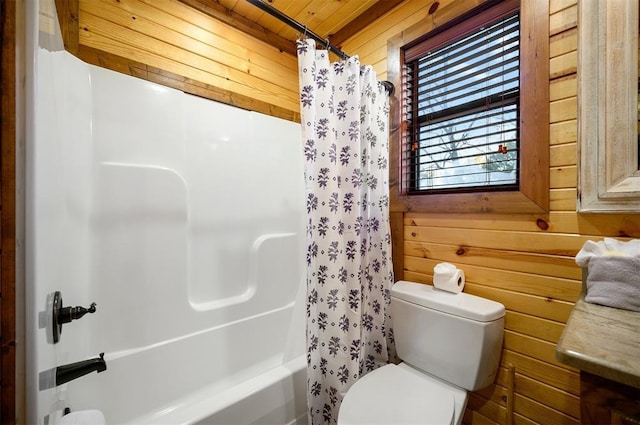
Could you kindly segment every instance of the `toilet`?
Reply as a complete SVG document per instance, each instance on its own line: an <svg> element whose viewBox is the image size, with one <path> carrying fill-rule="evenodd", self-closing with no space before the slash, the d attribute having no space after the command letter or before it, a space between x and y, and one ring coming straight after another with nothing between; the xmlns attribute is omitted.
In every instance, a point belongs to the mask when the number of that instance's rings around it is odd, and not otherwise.
<svg viewBox="0 0 640 425"><path fill-rule="evenodd" d="M498 367L503 336L505 308L502 304L466 293L454 294L437 289L432 286L399 280L393 286L391 292L391 314L397 353L402 362L383 366L369 373L354 383L345 395L339 411L338 425L413 424L445 425L461 423L467 400L467 392L481 389L493 383Z"/></svg>

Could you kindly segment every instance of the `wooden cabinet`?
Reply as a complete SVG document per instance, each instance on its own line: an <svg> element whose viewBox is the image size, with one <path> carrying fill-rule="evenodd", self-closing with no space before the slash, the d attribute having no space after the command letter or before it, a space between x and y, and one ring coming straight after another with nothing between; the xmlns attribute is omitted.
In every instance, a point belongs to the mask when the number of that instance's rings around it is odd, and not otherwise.
<svg viewBox="0 0 640 425"><path fill-rule="evenodd" d="M601 425L605 424L620 425L640 425L640 389L619 383L582 371L580 375L581 380L581 425Z"/></svg>

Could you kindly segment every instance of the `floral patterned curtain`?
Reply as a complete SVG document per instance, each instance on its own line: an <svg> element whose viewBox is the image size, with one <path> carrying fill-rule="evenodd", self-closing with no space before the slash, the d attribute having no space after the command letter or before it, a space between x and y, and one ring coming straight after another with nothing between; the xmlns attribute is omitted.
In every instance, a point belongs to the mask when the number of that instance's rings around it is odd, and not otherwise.
<svg viewBox="0 0 640 425"><path fill-rule="evenodd" d="M301 112L304 146L307 212L307 348L309 424L336 423L339 407L345 393L358 378L393 359L395 355L388 311L393 276L388 207L388 145L389 97L370 66L361 66L357 57L330 64L327 50L316 50L314 40L300 40L298 44Z"/></svg>

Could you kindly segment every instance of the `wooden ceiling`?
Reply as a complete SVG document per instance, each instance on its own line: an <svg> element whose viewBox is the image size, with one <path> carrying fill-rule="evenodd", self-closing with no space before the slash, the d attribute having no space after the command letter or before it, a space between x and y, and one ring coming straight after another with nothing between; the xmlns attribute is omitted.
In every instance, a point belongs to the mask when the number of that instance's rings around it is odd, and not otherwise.
<svg viewBox="0 0 640 425"><path fill-rule="evenodd" d="M341 43L399 4L403 0L262 0L267 4L297 21L321 37L329 39L333 45L340 47ZM179 0L184 3L257 38L277 47L281 50L295 55L295 40L303 36L299 32L253 5L246 0Z"/></svg>

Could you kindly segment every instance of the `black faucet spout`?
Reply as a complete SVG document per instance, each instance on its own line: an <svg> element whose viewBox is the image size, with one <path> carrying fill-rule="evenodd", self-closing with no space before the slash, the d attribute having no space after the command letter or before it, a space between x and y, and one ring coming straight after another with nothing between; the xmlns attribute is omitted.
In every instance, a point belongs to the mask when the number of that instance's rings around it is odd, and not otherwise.
<svg viewBox="0 0 640 425"><path fill-rule="evenodd" d="M94 371L101 372L105 371L107 368L104 358L104 353L100 353L99 357L95 358L56 367L56 386L58 386L78 378Z"/></svg>

